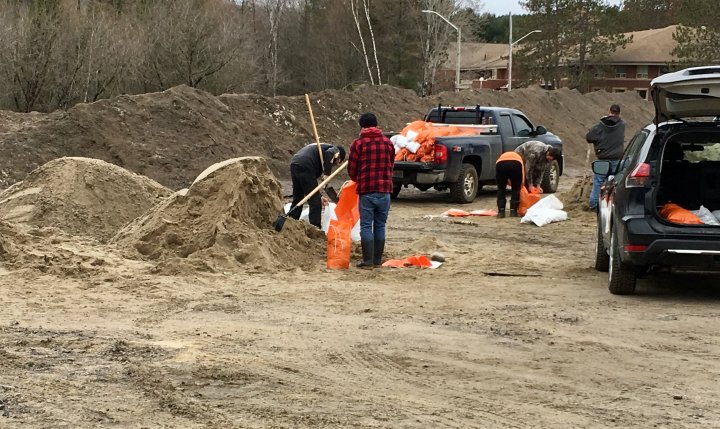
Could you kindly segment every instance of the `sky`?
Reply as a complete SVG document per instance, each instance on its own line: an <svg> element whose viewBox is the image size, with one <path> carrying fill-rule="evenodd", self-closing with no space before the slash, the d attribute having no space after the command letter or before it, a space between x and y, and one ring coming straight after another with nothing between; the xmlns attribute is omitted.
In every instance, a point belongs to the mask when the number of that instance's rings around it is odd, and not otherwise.
<svg viewBox="0 0 720 429"><path fill-rule="evenodd" d="M485 8L481 11L484 12L496 15L507 15L510 11L515 15L527 13L520 5L520 0L483 0ZM609 3L613 5L620 5L623 0L610 0Z"/></svg>

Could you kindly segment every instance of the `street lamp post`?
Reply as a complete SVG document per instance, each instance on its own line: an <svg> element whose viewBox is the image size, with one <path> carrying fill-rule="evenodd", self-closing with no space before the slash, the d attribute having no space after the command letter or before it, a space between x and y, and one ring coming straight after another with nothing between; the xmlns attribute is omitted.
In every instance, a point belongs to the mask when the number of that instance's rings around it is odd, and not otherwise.
<svg viewBox="0 0 720 429"><path fill-rule="evenodd" d="M508 92L510 92L512 88L512 56L513 46L532 34L542 32L541 30L534 30L526 34L517 40L513 42L512 33L512 13L509 13L509 39L508 74Z"/></svg>
<svg viewBox="0 0 720 429"><path fill-rule="evenodd" d="M456 93L460 91L460 71L461 49L461 29L457 26L452 23L446 18L440 14L432 10L422 10L423 13L435 14L442 19L449 25L457 31L457 51L456 70L455 89Z"/></svg>

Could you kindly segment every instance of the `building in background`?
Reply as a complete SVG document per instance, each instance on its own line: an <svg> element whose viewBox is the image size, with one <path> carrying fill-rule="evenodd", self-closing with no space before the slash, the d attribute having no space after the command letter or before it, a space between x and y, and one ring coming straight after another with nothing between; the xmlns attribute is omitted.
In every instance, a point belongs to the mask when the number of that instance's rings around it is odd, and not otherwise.
<svg viewBox="0 0 720 429"><path fill-rule="evenodd" d="M678 26L673 25L668 27L627 33L633 39L626 47L616 50L600 68L591 66L591 70L595 75L589 86L590 91L605 90L609 92L621 92L636 91L642 98L649 99L649 90L651 80L670 70L668 66L679 59L671 54L677 44L672 36Z"/></svg>
<svg viewBox="0 0 720 429"><path fill-rule="evenodd" d="M500 44L465 42L461 46L460 83L460 89L478 88L498 89L507 83L507 44ZM432 92L453 91L455 84L456 62L456 43L450 43L447 50L448 59L438 70L435 76L435 82Z"/></svg>
<svg viewBox="0 0 720 429"><path fill-rule="evenodd" d="M621 92L636 91L641 98L649 99L650 82L654 78L668 71L671 64L678 60L671 53L677 45L672 36L678 26L673 25L668 27L627 33L633 40L624 48L617 49L603 64L588 64L588 72L594 75L588 86L589 91L604 90L610 92ZM461 67L461 89L507 89L508 44L473 43L467 42L462 44ZM456 43L451 43L448 48L448 61L442 65L436 74L433 92L452 91L455 84L455 63ZM513 66L513 86L522 79L516 66ZM562 80L561 87L568 82ZM543 86L541 81L537 86Z"/></svg>

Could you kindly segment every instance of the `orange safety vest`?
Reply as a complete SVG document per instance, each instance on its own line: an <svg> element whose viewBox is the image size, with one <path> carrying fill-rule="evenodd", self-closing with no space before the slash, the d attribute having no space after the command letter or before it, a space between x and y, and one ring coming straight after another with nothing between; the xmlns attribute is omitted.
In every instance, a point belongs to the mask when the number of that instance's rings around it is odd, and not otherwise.
<svg viewBox="0 0 720 429"><path fill-rule="evenodd" d="M497 159L496 163L503 161L517 161L521 163L523 175L522 182L524 185L525 179L525 175L524 162L522 156L516 152L512 151L508 151L501 154L501 156Z"/></svg>

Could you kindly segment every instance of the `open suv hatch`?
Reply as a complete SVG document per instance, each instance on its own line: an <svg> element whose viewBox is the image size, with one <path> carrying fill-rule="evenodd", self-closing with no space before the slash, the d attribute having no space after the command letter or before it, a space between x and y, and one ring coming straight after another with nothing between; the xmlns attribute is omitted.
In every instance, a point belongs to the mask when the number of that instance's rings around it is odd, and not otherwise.
<svg viewBox="0 0 720 429"><path fill-rule="evenodd" d="M629 294L635 291L636 279L653 271L664 271L682 273L720 273L720 66L690 68L658 77L651 82L651 92L656 111L653 123L640 130L630 141L616 170L612 170L609 161L594 161L593 172L608 176L602 187L598 211L595 253L595 268L600 271L609 271L608 284L610 292L616 294Z"/></svg>

